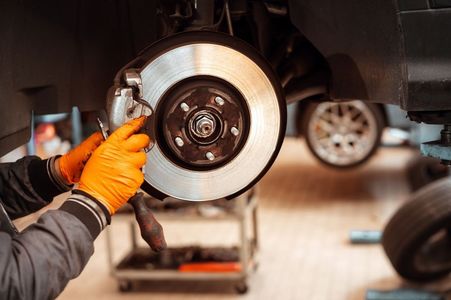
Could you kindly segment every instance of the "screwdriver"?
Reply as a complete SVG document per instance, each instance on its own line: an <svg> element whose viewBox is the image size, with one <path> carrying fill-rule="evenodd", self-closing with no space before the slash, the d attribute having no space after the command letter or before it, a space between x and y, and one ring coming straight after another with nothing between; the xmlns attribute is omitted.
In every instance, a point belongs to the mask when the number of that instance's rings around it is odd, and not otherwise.
<svg viewBox="0 0 451 300"><path fill-rule="evenodd" d="M152 212L145 202L144 195L142 192L138 192L127 201L132 205L134 211L136 220L140 228L141 236L144 240L151 248L153 250L157 252L164 250L167 246L164 236L163 230L161 225L154 217ZM105 141L108 137L108 133L104 126L102 121L97 117L97 123L102 135Z"/></svg>

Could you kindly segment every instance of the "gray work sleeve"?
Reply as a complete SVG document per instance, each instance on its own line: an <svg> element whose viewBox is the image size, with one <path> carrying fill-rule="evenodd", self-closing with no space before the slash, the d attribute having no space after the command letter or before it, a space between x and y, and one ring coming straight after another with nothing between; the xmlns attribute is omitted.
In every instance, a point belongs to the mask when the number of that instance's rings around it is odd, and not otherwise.
<svg viewBox="0 0 451 300"><path fill-rule="evenodd" d="M55 196L70 189L70 186L66 186L60 183L56 178L54 167L55 156L49 159L43 160L35 156L29 156L12 163L6 163L0 164L0 201L11 219L15 219L27 215L40 209L52 201Z"/></svg>
<svg viewBox="0 0 451 300"><path fill-rule="evenodd" d="M89 197L79 194L72 194L58 210L49 211L42 215L38 221L19 234L12 237L4 232L0 232L0 299L54 299L60 294L70 280L78 276L94 252L93 242L96 237L110 221L110 217L105 207Z"/></svg>

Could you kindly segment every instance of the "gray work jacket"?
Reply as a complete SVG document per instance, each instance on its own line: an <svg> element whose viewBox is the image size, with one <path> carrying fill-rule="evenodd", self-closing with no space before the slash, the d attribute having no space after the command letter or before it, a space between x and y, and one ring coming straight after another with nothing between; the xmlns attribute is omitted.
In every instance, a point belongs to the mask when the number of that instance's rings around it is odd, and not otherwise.
<svg viewBox="0 0 451 300"><path fill-rule="evenodd" d="M94 252L93 241L110 220L105 208L89 196L81 193L73 193L59 209L46 212L40 217L38 221L19 233L10 221L36 211L45 206L57 195L68 189L55 183L51 167L53 158L48 160L41 160L36 157L27 157L14 163L0 164L0 299L55 299L65 287L69 280L78 276Z"/></svg>

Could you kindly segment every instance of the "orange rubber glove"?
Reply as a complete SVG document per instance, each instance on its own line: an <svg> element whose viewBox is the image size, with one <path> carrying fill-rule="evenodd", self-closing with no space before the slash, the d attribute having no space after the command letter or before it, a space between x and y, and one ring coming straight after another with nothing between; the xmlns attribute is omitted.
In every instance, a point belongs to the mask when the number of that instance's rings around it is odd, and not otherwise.
<svg viewBox="0 0 451 300"><path fill-rule="evenodd" d="M149 145L151 139L145 134L135 134L144 124L146 117L141 117L130 121L118 129L103 143L94 152L85 167L81 176L78 189L87 193L95 198L107 207L112 215L134 195L143 182L144 176L141 170L146 161L146 154L140 150Z"/></svg>
<svg viewBox="0 0 451 300"><path fill-rule="evenodd" d="M94 151L102 142L103 138L100 132L97 132L93 134L82 143L61 157L56 161L59 166L59 170L64 180L69 184L77 183L79 180L84 167L91 155Z"/></svg>

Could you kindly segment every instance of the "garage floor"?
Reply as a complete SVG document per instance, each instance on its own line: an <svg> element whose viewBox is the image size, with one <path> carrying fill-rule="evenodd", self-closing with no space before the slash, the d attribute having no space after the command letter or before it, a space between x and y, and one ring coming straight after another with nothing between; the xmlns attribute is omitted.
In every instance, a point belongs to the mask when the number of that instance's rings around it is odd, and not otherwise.
<svg viewBox="0 0 451 300"><path fill-rule="evenodd" d="M259 271L250 279L250 292L244 296L236 295L231 285L220 283L141 283L132 293L118 294L116 281L109 276L105 249L105 237L103 233L96 241L96 252L80 277L70 283L59 299L208 299L363 299L367 288L386 289L396 288L403 285L388 264L380 245L350 245L348 241L349 229L380 229L392 213L405 199L409 192L405 176L405 166L408 160L415 157L416 151L408 148L382 148L368 165L354 170L338 171L320 166L307 151L303 143L294 139L287 139L276 163L261 183L259 208L261 247ZM232 242L238 238L233 224L199 223L191 224L172 222L163 224L169 245L199 243L216 244ZM114 223L113 228L117 252L126 251L127 228L124 224Z"/></svg>

